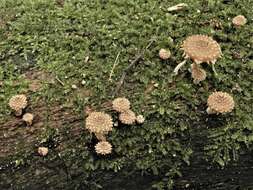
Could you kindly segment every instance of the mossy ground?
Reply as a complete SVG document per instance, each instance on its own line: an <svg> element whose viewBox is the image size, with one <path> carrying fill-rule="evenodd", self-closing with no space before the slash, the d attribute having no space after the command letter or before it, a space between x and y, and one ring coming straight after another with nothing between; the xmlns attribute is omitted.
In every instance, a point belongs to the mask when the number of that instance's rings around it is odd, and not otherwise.
<svg viewBox="0 0 253 190"><path fill-rule="evenodd" d="M47 111L49 107L56 105L72 111L79 119L80 136L76 137L59 152L66 168L83 173L82 184L79 180L72 183L73 187L83 184L98 188L103 185L100 180L93 181L91 176L102 171L126 172L159 176L149 183L157 188L172 187L174 177L181 175L180 169L191 162L194 157L194 148L191 135L199 132L205 140L205 144L201 144L203 152L203 158L224 168L231 161L236 161L241 151L249 151L253 140L252 100L253 72L253 33L252 12L253 2L249 0L218 1L212 0L197 1L193 0L183 1L174 0L170 1L120 0L70 0L65 2L63 8L51 0L21 1L0 0L0 105L0 120L2 124L12 119L11 111L8 106L9 97L18 93L25 93L29 98L31 109L36 114L36 105L43 102ZM136 56L152 41L154 41L142 58L127 74L125 81L117 96L124 96L130 99L134 111L145 116L145 124L140 126L119 126L108 137L113 146L113 155L106 157L99 157L94 153L92 136L84 128L84 108L87 106L112 113L106 106L112 97L123 71ZM173 68L183 60L180 45L185 38L193 34L205 34L211 36L221 45L223 57L217 61L216 68L219 76L215 76L208 65L204 66L208 72L207 79L199 85L194 85L188 70L190 62L180 72L178 76L173 76ZM223 116L207 116L205 111L207 96L215 90L228 92L233 96L236 103L235 111ZM39 144L46 144L68 134L72 127L71 123L63 124L59 130L50 125L49 119L53 117L49 110L40 115L43 121L43 134L37 134ZM12 155L3 158L4 164L16 162L24 170L34 159L31 152L35 150L31 147L22 152L16 151ZM248 23L239 29L232 26L231 19L240 13L248 19ZM173 57L167 61L161 61L157 55L160 48L170 49ZM189 5L186 9L169 13L166 8L184 2ZM118 54L119 58L110 80L108 79ZM55 156L49 156L45 162L54 162ZM22 181L15 184L25 187ZM78 89L73 89L71 85L76 85ZM17 140L17 146L23 147Z"/></svg>

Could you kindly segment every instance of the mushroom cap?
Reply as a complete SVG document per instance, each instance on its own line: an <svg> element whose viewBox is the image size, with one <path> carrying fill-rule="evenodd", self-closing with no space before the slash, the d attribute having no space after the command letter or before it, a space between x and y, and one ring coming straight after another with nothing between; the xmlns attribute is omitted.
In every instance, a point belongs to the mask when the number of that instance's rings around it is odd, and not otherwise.
<svg viewBox="0 0 253 190"><path fill-rule="evenodd" d="M184 41L182 47L186 56L187 57L191 58L194 62L198 63L207 62L207 63L214 62L220 57L221 57L221 49L218 43L210 37L205 35L194 35L187 37Z"/></svg>
<svg viewBox="0 0 253 190"><path fill-rule="evenodd" d="M170 58L171 56L171 52L168 50L164 49L160 49L159 53L159 57L164 60L166 60Z"/></svg>
<svg viewBox="0 0 253 190"><path fill-rule="evenodd" d="M122 98L117 98L113 100L112 105L113 109L116 111L122 113L120 112L124 112L130 109L130 102L127 98L121 97Z"/></svg>
<svg viewBox="0 0 253 190"><path fill-rule="evenodd" d="M103 112L93 112L89 114L89 115L86 119L86 130L87 128L90 132L99 133L108 133L106 132L112 131L113 124L112 117L110 115Z"/></svg>
<svg viewBox="0 0 253 190"><path fill-rule="evenodd" d="M22 95L16 95L12 97L11 98L9 101L9 105L11 108L12 109L16 111L21 110L19 109L24 109L27 105L27 99L25 95L21 94Z"/></svg>
<svg viewBox="0 0 253 190"><path fill-rule="evenodd" d="M48 153L48 148L46 147L39 147L38 150L38 154L41 156L46 156Z"/></svg>
<svg viewBox="0 0 253 190"><path fill-rule="evenodd" d="M22 118L23 120L27 122L32 121L34 117L33 114L29 113L25 113Z"/></svg>
<svg viewBox="0 0 253 190"><path fill-rule="evenodd" d="M136 121L139 125L140 124L144 123L145 119L143 115L139 115L136 117Z"/></svg>
<svg viewBox="0 0 253 190"><path fill-rule="evenodd" d="M215 112L220 113L224 113L231 112L233 110L234 106L234 101L232 96L225 92L214 92L209 96L207 101L208 107L215 111Z"/></svg>
<svg viewBox="0 0 253 190"><path fill-rule="evenodd" d="M199 66L195 63L191 64L192 79L193 78L195 82L196 83L197 83L206 79L206 71Z"/></svg>
<svg viewBox="0 0 253 190"><path fill-rule="evenodd" d="M125 112L124 112L119 115L119 120L124 124L130 125L135 123L134 122L136 121L136 116L134 112L130 110L129 110Z"/></svg>
<svg viewBox="0 0 253 190"><path fill-rule="evenodd" d="M242 15L239 15L237 16L232 19L232 23L236 26L241 26L246 24L247 23L247 19Z"/></svg>
<svg viewBox="0 0 253 190"><path fill-rule="evenodd" d="M97 154L101 154L103 155L110 154L112 150L112 146L109 142L105 141L100 141L102 142L98 142L95 146L95 150Z"/></svg>

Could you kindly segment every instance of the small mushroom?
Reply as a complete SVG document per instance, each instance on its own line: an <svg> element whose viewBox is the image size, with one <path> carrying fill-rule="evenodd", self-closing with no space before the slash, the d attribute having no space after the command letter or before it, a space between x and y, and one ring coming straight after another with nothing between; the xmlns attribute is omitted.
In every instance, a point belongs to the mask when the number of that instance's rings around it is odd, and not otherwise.
<svg viewBox="0 0 253 190"><path fill-rule="evenodd" d="M90 131L91 132L99 134L100 133L105 134L112 130L113 126L113 122L111 117L110 115L103 112L91 112L86 119L86 129Z"/></svg>
<svg viewBox="0 0 253 190"><path fill-rule="evenodd" d="M138 115L136 118L136 122L139 124L143 124L145 120L144 116L142 115Z"/></svg>
<svg viewBox="0 0 253 190"><path fill-rule="evenodd" d="M171 52L168 50L164 49L160 49L159 53L159 57L164 60L166 60L170 58L171 56Z"/></svg>
<svg viewBox="0 0 253 190"><path fill-rule="evenodd" d="M234 108L234 101L232 96L225 92L213 92L208 98L207 103L208 107L206 111L207 111L208 114L213 114L226 113L231 112Z"/></svg>
<svg viewBox="0 0 253 190"><path fill-rule="evenodd" d="M237 27L239 27L245 25L247 23L247 19L242 15L239 15L237 16L232 19L232 23Z"/></svg>
<svg viewBox="0 0 253 190"><path fill-rule="evenodd" d="M48 149L47 147L39 147L38 149L38 153L39 155L44 157L45 156L47 155L49 150Z"/></svg>
<svg viewBox="0 0 253 190"><path fill-rule="evenodd" d="M112 150L112 146L109 142L105 141L101 141L103 142L98 142L95 146L95 150L97 154L101 154L103 155L110 154Z"/></svg>
<svg viewBox="0 0 253 190"><path fill-rule="evenodd" d="M26 109L27 103L27 99L25 95L21 94L22 95L16 95L12 97L9 101L9 104L10 108L14 110L16 116L20 116L22 115L22 111L25 107Z"/></svg>
<svg viewBox="0 0 253 190"><path fill-rule="evenodd" d="M27 126L31 126L33 122L34 116L33 114L29 113L25 113L22 118L22 120L26 122Z"/></svg>
<svg viewBox="0 0 253 190"><path fill-rule="evenodd" d="M112 105L113 110L114 110L121 113L122 112L124 112L130 109L130 102L127 98L121 97L119 98L117 98L113 100Z"/></svg>
<svg viewBox="0 0 253 190"><path fill-rule="evenodd" d="M130 110L129 110L125 112L124 112L119 115L119 119L123 124L130 125L134 124L136 120L136 116L134 112Z"/></svg>
<svg viewBox="0 0 253 190"><path fill-rule="evenodd" d="M206 74L205 70L200 67L200 66L195 63L191 64L191 71L194 84L197 84L202 81L206 79Z"/></svg>

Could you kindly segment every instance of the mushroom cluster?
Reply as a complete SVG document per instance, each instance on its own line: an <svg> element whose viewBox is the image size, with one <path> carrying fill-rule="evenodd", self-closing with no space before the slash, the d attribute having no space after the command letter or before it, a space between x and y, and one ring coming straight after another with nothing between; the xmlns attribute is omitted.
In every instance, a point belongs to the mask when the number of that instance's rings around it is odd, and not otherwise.
<svg viewBox="0 0 253 190"><path fill-rule="evenodd" d="M113 123L112 117L108 114L103 112L98 112L94 111L94 112L89 113L87 118L86 119L86 124L85 126L87 130L91 133L93 133L99 142L95 145L95 150L97 154L104 155L110 154L112 151L112 145L107 141L106 136L113 128L113 126L117 126L117 122ZM145 119L142 115L135 116L137 115L130 109L130 102L127 98L121 97L117 98L112 101L112 109L115 111L119 113L119 119L123 124L127 125L131 125L135 123L136 121L139 125L140 124L144 123Z"/></svg>
<svg viewBox="0 0 253 190"><path fill-rule="evenodd" d="M103 154L101 155L109 154L111 153L112 147L110 143L106 141L106 136L113 128L113 123L112 118L110 115L103 112L91 112L86 119L86 128L90 133L94 133L96 137L99 141L95 147L97 154Z"/></svg>
<svg viewBox="0 0 253 190"><path fill-rule="evenodd" d="M33 122L34 116L34 115L30 113L26 113L22 116L22 114L23 114L23 110L27 107L28 103L27 98L24 94L18 94L20 95L15 95L10 98L9 103L10 108L13 110L15 115L17 116L21 116L23 121L25 122L27 126L31 126Z"/></svg>
<svg viewBox="0 0 253 190"><path fill-rule="evenodd" d="M183 55L185 59L184 61L176 66L173 73L177 74L181 67L186 64L186 59L190 59L194 62L191 66L192 78L194 79L194 83L198 83L201 81L205 80L206 76L206 72L200 67L200 64L205 63L211 64L214 72L216 75L216 72L214 66L214 65L219 57L220 58L222 55L221 49L219 44L214 40L210 37L205 35L193 35L188 37L183 41L182 48L180 48L184 51Z"/></svg>
<svg viewBox="0 0 253 190"><path fill-rule="evenodd" d="M119 98L114 99L112 103L112 107L115 111L119 112L119 119L123 124L130 125L134 124L136 121L140 124L142 124L144 121L144 117L141 115L140 115L136 117L136 115L130 108L130 102L127 98L123 97L119 97ZM138 122L137 119L138 117L139 119ZM141 120L140 118L141 116L142 118Z"/></svg>

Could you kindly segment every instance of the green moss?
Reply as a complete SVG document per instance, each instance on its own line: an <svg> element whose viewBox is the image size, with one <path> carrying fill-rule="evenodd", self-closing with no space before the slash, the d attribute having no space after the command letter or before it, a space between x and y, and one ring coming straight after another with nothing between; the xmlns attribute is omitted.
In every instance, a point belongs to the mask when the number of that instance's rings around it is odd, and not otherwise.
<svg viewBox="0 0 253 190"><path fill-rule="evenodd" d="M17 93L28 93L28 85L23 75L30 68L41 70L50 73L62 81L64 86L57 82L44 81L43 91L29 95L32 103L36 104L36 98L43 98L49 106L54 102L58 102L63 105L70 105L82 119L80 127L84 126L83 110L84 106L89 105L100 108L101 103L112 99L112 95L123 70L136 55L149 43L150 39L154 39L154 43L146 52L142 60L128 74L124 85L118 95L128 97L131 101L135 112L144 114L147 122L142 126L121 127L113 130L109 137L109 141L113 144L114 152L112 156L107 158L97 157L90 145L92 140L91 135L82 131L82 135L60 152L61 156L70 168L78 166L89 176L93 171L110 170L116 172L123 171L130 167L145 174L158 175L160 179L165 178L165 181L155 180L154 187L158 188L172 187L174 176L180 176L180 168L190 163L190 157L195 150L189 139L189 134L194 133L196 127L208 135L208 140L202 145L208 159L217 163L223 167L237 158L241 151L248 150L252 142L252 87L253 83L252 72L252 31L251 10L246 8L253 4L250 0L237 0L230 2L209 0L203 1L179 1L189 3L188 9L176 12L168 13L167 8L180 2L177 1L111 0L86 1L76 0L66 1L63 8L57 7L53 1L16 1L2 1L0 14L15 12L15 17L7 21L4 27L0 27L0 57L1 61L0 72L0 78L4 83L0 90L0 120L4 120L10 113L7 103L10 97ZM194 34L207 34L219 42L224 56L215 64L219 75L215 77L210 68L205 66L208 71L207 79L199 86L194 85L186 66L176 77L172 75L174 67L183 60L180 46L185 37ZM207 116L205 112L207 96L215 90L225 91L232 94L236 103L235 111L230 115L219 117ZM231 17L242 14L248 18L248 24L241 28L234 28L231 24ZM160 48L167 48L171 50L173 59L166 61L161 61L157 55ZM40 139L43 144L55 139L53 126L48 126L44 136ZM111 83L108 79L118 52L120 52L119 62L115 68ZM66 131L71 128L71 124L66 124L57 135L61 136L68 135ZM82 96L82 89L91 91L90 97ZM149 93L145 93L152 83L158 83ZM71 89L72 84L78 85L79 91ZM214 25L214 21L222 25L218 28ZM80 84L82 80L86 82L84 86ZM71 161L76 160L76 163L67 163ZM84 61L88 55L89 61ZM239 86L241 90L235 89Z"/></svg>

